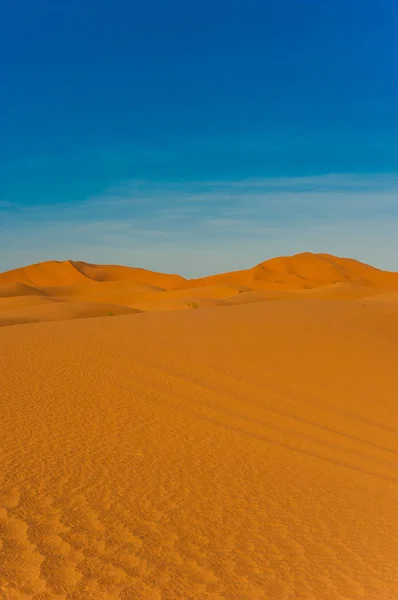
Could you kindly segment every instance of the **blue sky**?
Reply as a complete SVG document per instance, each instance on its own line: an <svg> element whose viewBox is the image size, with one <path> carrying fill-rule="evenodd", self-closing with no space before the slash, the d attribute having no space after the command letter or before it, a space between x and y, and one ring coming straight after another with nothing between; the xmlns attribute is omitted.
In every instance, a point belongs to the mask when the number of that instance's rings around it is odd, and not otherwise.
<svg viewBox="0 0 398 600"><path fill-rule="evenodd" d="M243 0L189 2L180 0L146 0L80 1L18 0L3 7L0 31L1 96L0 107L0 271L39 260L72 258L96 262L129 264L191 276L249 266L272 256L310 250L346 255L398 271L398 57L396 41L398 6L394 0L334 0Z"/></svg>

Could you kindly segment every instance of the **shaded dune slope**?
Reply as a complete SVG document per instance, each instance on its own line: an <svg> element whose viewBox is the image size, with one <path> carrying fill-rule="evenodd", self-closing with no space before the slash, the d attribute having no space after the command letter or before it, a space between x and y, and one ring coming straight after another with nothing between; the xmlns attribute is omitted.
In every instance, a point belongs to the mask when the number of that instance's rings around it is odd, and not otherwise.
<svg viewBox="0 0 398 600"><path fill-rule="evenodd" d="M41 291L33 286L18 282L1 283L1 273L0 275L0 298L12 298L22 296L28 296L41 295Z"/></svg>

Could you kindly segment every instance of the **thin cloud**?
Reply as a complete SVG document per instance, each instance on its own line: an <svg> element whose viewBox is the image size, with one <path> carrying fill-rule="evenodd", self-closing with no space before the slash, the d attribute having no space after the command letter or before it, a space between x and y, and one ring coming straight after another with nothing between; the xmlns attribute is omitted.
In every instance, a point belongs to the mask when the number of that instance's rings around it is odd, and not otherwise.
<svg viewBox="0 0 398 600"><path fill-rule="evenodd" d="M322 251L352 256L385 268L398 269L398 265L392 264L398 249L396 234L398 223L398 176L394 173L383 175L377 174L331 175L297 178L277 178L240 181L165 182L128 181L97 196L74 203L17 208L3 205L0 226L0 253L2 269L38 260L70 258L101 262L133 264L158 270L177 271L189 276L250 266L270 256L305 251Z"/></svg>

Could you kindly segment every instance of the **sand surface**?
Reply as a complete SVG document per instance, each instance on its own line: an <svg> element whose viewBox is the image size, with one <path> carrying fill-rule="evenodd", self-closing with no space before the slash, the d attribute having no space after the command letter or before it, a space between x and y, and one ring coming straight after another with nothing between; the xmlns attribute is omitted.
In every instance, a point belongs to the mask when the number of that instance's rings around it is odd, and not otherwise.
<svg viewBox="0 0 398 600"><path fill-rule="evenodd" d="M0 319L10 319L0 330L1 435L0 447L0 600L170 600L174 599L249 600L396 600L398 594L396 560L398 548L397 490L398 306L396 276L345 261L342 281L329 280L310 266L307 254L302 267L281 258L280 289L268 273L268 288L235 281L236 274L189 286L177 276L144 275L139 281L121 268L125 279L115 281L103 266L94 271L101 281L90 278L90 269L64 269L67 282L58 275L51 282L48 268L21 269L16 276L0 275ZM104 302L124 293L147 307L148 313L132 314L139 306L130 302L130 314L100 316ZM41 321L53 320L66 309L68 321L18 324L17 318ZM287 285L285 280L298 275L307 287ZM97 303L91 294L99 285L103 292ZM196 311L185 303L208 302Z"/></svg>

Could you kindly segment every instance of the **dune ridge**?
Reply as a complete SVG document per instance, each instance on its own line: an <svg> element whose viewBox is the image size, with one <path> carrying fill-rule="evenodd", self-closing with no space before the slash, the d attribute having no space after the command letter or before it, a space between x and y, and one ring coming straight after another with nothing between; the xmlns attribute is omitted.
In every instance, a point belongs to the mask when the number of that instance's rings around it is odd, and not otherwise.
<svg viewBox="0 0 398 600"><path fill-rule="evenodd" d="M116 281L128 281L138 283L146 283L150 282L154 285L164 284L163 289L173 288L185 278L178 275L169 275L138 268L113 265L96 265L80 261L65 260L67 261L48 261L34 264L0 273L0 284L15 283L22 283L28 285L39 286L72 285L93 282Z"/></svg>
<svg viewBox="0 0 398 600"><path fill-rule="evenodd" d="M0 273L0 300L7 297L8 301L0 302L0 325L18 324L46 320L60 320L84 317L142 311L163 311L218 307L265 301L290 300L297 298L358 299L375 296L394 299L394 290L398 290L398 273L383 271L352 259L336 257L328 254L304 253L289 257L279 257L262 262L250 269L231 272L188 280L176 274L165 274L138 268L114 265L98 265L80 261L48 261ZM22 296L36 296L40 300L16 300ZM46 306L50 309L46 318ZM29 305L33 309L29 315Z"/></svg>
<svg viewBox="0 0 398 600"><path fill-rule="evenodd" d="M182 286L202 285L218 282L240 283L260 289L310 289L328 284L343 283L351 283L363 285L398 286L398 273L383 271L353 259L336 257L328 254L315 254L307 252L288 257L278 257L263 262L250 269L221 274L183 282Z"/></svg>

